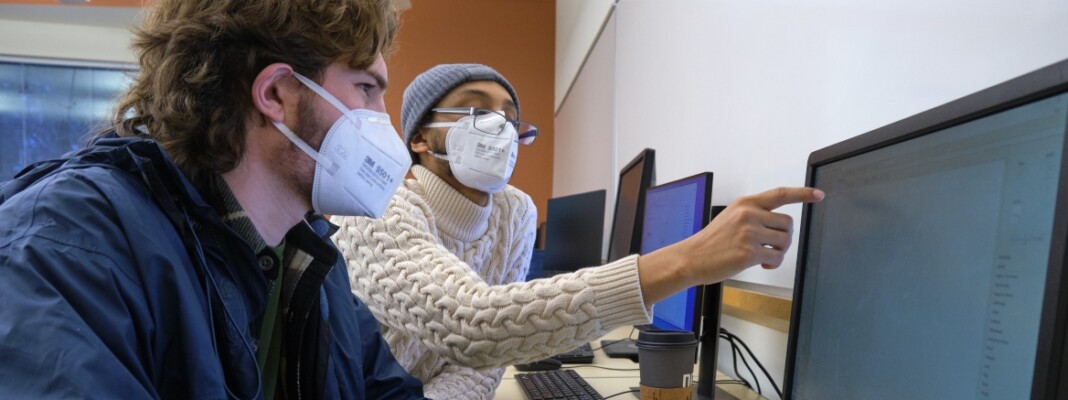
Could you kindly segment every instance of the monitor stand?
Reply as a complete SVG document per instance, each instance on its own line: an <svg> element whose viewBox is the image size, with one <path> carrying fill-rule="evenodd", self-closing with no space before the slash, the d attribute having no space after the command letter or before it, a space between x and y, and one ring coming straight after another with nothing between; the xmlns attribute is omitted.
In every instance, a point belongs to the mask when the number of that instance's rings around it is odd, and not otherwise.
<svg viewBox="0 0 1068 400"><path fill-rule="evenodd" d="M601 348L609 358L628 358L635 362L639 361L638 351L636 344L636 340L627 338L629 339L611 340L601 340ZM639 331L650 331L659 329L648 323L643 325L635 325L635 329Z"/></svg>
<svg viewBox="0 0 1068 400"><path fill-rule="evenodd" d="M714 384L717 374L719 333L720 329L720 321L723 287L722 283L703 286L702 322L700 344L699 364L697 374L697 383L696 398L700 400L710 400L737 399Z"/></svg>
<svg viewBox="0 0 1068 400"><path fill-rule="evenodd" d="M635 362L638 362L638 350L636 346L636 341L632 339L621 339L619 340L603 340L600 342L603 350L608 357L613 358L628 358Z"/></svg>

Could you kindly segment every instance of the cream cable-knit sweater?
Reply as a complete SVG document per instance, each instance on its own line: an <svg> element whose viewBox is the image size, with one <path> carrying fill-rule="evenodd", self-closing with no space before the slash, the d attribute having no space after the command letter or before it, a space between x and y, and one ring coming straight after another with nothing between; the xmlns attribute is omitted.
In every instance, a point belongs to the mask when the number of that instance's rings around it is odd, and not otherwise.
<svg viewBox="0 0 1068 400"><path fill-rule="evenodd" d="M492 196L485 208L472 202L428 170L416 164L412 170L416 180L407 180L394 196L383 218L335 217L332 221L342 227L333 237L345 256L353 292L365 302L379 320L383 334L400 364L425 383L426 396L440 399L491 398L503 374L502 366L539 359L568 350L596 338L617 326L650 322L650 314L641 296L635 256L605 266L524 283L535 233L536 210L528 195L511 186Z"/></svg>

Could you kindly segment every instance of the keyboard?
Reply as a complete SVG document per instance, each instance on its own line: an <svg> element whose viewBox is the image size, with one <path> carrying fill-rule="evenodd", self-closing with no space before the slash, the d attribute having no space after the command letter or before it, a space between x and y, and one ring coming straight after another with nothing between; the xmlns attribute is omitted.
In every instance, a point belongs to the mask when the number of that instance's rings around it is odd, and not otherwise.
<svg viewBox="0 0 1068 400"><path fill-rule="evenodd" d="M603 400L604 398L589 385L587 381L572 370L555 370L539 372L515 374L515 378L528 400Z"/></svg>
<svg viewBox="0 0 1068 400"><path fill-rule="evenodd" d="M586 343L568 352L558 354L551 357L563 363L580 364L589 364L593 362L594 356L592 348L589 343Z"/></svg>

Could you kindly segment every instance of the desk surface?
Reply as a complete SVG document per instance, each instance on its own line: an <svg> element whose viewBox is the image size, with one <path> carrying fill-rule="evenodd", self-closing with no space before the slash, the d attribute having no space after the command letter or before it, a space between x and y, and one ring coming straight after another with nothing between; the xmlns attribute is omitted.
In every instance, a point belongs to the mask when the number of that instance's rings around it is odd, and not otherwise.
<svg viewBox="0 0 1068 400"><path fill-rule="evenodd" d="M622 358L609 358L599 348L601 339L620 339L628 337L632 330L629 326L616 329L599 339L591 343L594 349L594 362L590 364L564 364L564 369L573 369L604 397L627 391L632 387L637 387L639 382L639 374L638 363ZM501 383L496 392L495 399L520 400L525 398L514 376L518 372L511 366L506 369ZM741 385L722 385L718 387L741 400L759 400L764 398L752 390ZM615 397L617 399L634 400L636 396L628 394ZM721 373L717 373L717 380L731 379ZM695 378L699 367L695 365L694 372Z"/></svg>

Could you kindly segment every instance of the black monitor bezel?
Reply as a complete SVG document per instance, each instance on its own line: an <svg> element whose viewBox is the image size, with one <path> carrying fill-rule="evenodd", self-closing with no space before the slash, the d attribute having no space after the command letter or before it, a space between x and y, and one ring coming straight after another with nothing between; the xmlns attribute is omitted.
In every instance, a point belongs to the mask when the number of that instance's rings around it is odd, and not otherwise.
<svg viewBox="0 0 1068 400"><path fill-rule="evenodd" d="M922 136L1019 106L1056 95L1068 92L1068 59L1016 78L814 152L809 157L805 184L813 187L815 168L837 161ZM1067 139L1062 152L1060 179L1058 184L1050 251L1032 387L1032 400L1068 399L1068 386L1060 383L1068 381L1068 340L1066 334L1068 307L1068 275L1064 274L1067 248L1065 242L1068 232L1068 164L1064 159L1068 151ZM799 317L802 304L810 218L812 204L803 206L799 237L791 320L784 377L784 399L791 399L793 395Z"/></svg>
<svg viewBox="0 0 1068 400"><path fill-rule="evenodd" d="M640 253L640 239L644 214L644 207L645 191L656 184L655 173L655 149L645 148L621 169L618 177L616 193L616 201L613 205L613 214L612 227L609 233L609 241L606 258L609 263L632 254ZM616 227L619 220L619 201L622 193L621 189L623 178L629 171L636 167L638 163L642 163L642 174L640 180L634 220L634 226L631 235L631 243L626 255L618 257L613 257L613 250L618 244L614 243Z"/></svg>
<svg viewBox="0 0 1068 400"><path fill-rule="evenodd" d="M705 205L702 210L701 219L702 223L701 228L706 227L711 222L712 204L711 200L712 196L713 172L704 172L662 184L650 187L644 190L645 194L644 198L648 198L648 193L652 191L665 188L685 181L696 180L703 178L705 185L702 195L702 200ZM694 311L691 317L691 325L695 334L699 338L701 334L701 319L703 315L703 300L705 292L705 285L698 285L693 288L695 288L694 299ZM641 215L644 221L644 207Z"/></svg>

